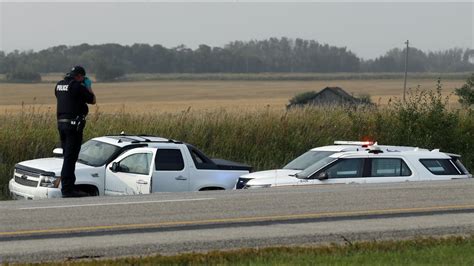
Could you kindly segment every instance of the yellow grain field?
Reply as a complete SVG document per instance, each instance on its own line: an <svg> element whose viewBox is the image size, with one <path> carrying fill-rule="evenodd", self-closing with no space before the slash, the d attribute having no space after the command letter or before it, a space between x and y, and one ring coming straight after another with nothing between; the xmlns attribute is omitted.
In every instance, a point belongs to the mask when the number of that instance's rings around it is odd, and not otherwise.
<svg viewBox="0 0 474 266"><path fill-rule="evenodd" d="M258 109L268 108L275 109L283 109L291 97L298 93L311 90L319 90L327 86L338 86L355 95L369 94L374 102L384 105L391 99L402 97L403 79L382 79L380 80L339 80L317 81L197 81L152 81L109 83L94 83L93 88L98 98L98 105L91 110L98 108L100 112L111 113L117 112L136 113L171 112L177 112L191 108L191 110L214 110L223 108L227 110ZM22 84L0 83L0 113L16 113L26 108L49 112L55 110L55 100L53 92L54 83L48 79L48 83L32 84ZM409 80L408 87L434 88L437 81L428 79ZM448 80L443 82L443 88L444 94L448 95L453 92L454 88L459 87L466 81L462 80ZM452 96L449 101L454 104L458 101L456 96Z"/></svg>

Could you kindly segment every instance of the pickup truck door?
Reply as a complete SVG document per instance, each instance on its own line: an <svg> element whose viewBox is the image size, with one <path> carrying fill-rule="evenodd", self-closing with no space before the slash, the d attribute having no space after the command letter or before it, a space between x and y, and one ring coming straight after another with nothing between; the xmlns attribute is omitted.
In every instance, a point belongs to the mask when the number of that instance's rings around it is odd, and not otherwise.
<svg viewBox="0 0 474 266"><path fill-rule="evenodd" d="M154 159L156 152L156 148L138 148L125 152L112 162L106 167L105 186L105 195L122 195L149 194L151 191L151 180L153 171Z"/></svg>
<svg viewBox="0 0 474 266"><path fill-rule="evenodd" d="M154 160L155 164L154 172L152 182L152 192L166 192L189 191L190 178L188 169L189 167L189 163L184 156L188 151L183 149L183 147L174 145L174 146L158 148L156 151L156 156Z"/></svg>

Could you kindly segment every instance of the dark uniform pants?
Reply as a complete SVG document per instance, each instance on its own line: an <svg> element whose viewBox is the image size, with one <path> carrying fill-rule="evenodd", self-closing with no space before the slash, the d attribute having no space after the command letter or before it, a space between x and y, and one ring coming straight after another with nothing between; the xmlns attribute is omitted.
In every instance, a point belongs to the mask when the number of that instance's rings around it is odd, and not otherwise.
<svg viewBox="0 0 474 266"><path fill-rule="evenodd" d="M75 171L76 162L77 162L83 138L83 131L85 124L84 120L79 127L66 122L58 122L58 128L61 142L61 146L63 150L63 157L64 157L62 169L61 174L62 193L71 193L74 189L74 184L76 180Z"/></svg>

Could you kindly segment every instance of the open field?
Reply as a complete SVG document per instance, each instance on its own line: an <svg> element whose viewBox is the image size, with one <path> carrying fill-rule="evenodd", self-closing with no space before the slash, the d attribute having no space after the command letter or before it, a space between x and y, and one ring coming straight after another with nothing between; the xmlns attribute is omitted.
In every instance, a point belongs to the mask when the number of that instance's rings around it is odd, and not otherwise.
<svg viewBox="0 0 474 266"><path fill-rule="evenodd" d="M175 112L190 109L195 110L210 110L223 109L232 110L236 109L241 110L269 109L283 110L289 99L298 93L311 90L320 90L327 86L339 86L356 96L365 94L369 94L374 102L384 105L390 100L402 96L403 79L378 79L376 80L327 80L305 81L258 81L232 80L224 81L208 80L190 81L168 80L142 81L111 83L94 83L93 87L98 97L98 107L101 112L112 113L120 112L133 113ZM0 113L15 113L21 111L24 105L35 108L35 111L51 111L55 109L55 99L53 93L54 80L50 77L49 82L34 84L22 84L0 83ZM409 79L408 87L434 88L436 79ZM465 81L464 79L443 80L443 95L449 95L456 87L460 87ZM450 104L457 104L457 97L450 97Z"/></svg>

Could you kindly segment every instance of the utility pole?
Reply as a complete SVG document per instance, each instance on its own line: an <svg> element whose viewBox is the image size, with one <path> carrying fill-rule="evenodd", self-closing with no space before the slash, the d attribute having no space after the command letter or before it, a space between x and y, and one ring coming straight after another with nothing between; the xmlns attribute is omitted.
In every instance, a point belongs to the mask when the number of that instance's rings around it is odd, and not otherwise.
<svg viewBox="0 0 474 266"><path fill-rule="evenodd" d="M409 42L409 40L408 39L405 43L406 45L406 49L405 66L405 70L404 83L403 98L403 102L406 102L406 92L407 76L407 72L408 58Z"/></svg>

